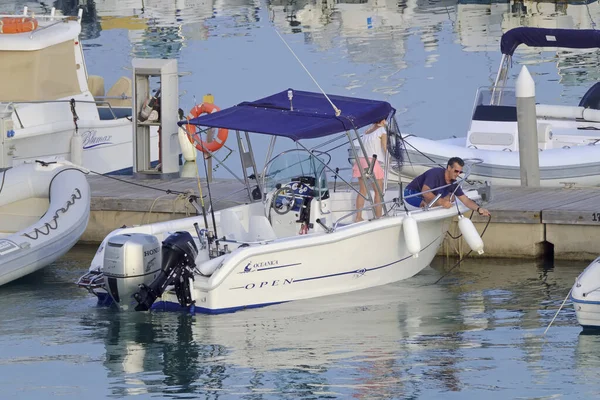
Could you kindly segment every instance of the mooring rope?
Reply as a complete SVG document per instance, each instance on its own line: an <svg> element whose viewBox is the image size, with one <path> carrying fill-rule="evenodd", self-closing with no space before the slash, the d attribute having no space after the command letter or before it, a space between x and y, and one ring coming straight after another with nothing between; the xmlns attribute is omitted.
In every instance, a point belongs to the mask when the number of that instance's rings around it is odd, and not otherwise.
<svg viewBox="0 0 600 400"><path fill-rule="evenodd" d="M279 37L288 49L300 64L305 71L313 81L328 101L331 105L337 118L341 115L341 110L333 103L329 97L322 88L317 81L308 70L305 66L300 59L291 48L275 27L273 28Z"/></svg>
<svg viewBox="0 0 600 400"><path fill-rule="evenodd" d="M179 190L166 189L162 189L151 186L138 183L129 181L124 179L117 178L117 177L106 174L105 174L90 170L91 173L98 175L103 176L107 178L122 182L128 184L145 188L159 191L163 192L167 194L174 194L183 195L187 194L187 192L177 191Z"/></svg>

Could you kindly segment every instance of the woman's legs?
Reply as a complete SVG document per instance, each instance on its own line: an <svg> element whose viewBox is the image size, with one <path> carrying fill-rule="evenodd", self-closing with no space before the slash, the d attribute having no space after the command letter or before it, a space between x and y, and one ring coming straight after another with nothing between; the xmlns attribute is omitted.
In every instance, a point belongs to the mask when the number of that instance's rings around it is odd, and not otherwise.
<svg viewBox="0 0 600 400"><path fill-rule="evenodd" d="M367 190L364 182L362 178L358 178L359 184L360 185L359 190L359 194L357 194L356 203L356 209L359 210L363 208L364 206L365 198L367 194ZM356 217L355 222L359 222L363 220L362 215L362 211L358 211Z"/></svg>

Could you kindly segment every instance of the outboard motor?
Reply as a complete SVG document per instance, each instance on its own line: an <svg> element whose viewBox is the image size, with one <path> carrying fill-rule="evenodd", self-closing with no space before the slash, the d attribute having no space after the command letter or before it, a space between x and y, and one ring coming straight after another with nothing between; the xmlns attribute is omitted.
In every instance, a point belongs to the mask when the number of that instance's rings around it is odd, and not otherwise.
<svg viewBox="0 0 600 400"><path fill-rule="evenodd" d="M116 305L123 309L127 309L131 306L130 302L131 296L138 290L139 285L151 282L157 277L161 267L161 248L159 240L155 236L139 233L116 235L110 238L106 245L103 262L104 286Z"/></svg>
<svg viewBox="0 0 600 400"><path fill-rule="evenodd" d="M173 285L180 305L184 306L188 306L193 303L192 294L193 289L191 283L193 280L194 270L196 266L195 261L198 251L193 239L191 235L187 232L176 232L164 240L162 246L162 269L156 278L149 285L141 284L138 291L133 296L138 303L134 310L138 311L145 311L149 310L156 299L162 295L168 286Z"/></svg>

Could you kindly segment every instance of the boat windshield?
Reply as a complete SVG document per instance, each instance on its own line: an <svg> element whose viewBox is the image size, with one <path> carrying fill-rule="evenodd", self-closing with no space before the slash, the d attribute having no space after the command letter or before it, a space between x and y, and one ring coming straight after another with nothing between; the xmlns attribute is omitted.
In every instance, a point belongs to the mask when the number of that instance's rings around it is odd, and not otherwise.
<svg viewBox="0 0 600 400"><path fill-rule="evenodd" d="M72 40L38 50L28 51L1 51L2 62L0 66L0 102L17 102L54 100L81 93L77 74L77 70L80 66L75 59Z"/></svg>
<svg viewBox="0 0 600 400"><path fill-rule="evenodd" d="M516 91L514 87L509 87L494 86L490 87L480 87L477 92L476 99L475 107L482 105L486 106L491 104L503 106L507 106L516 107ZM492 97L494 101L492 104Z"/></svg>
<svg viewBox="0 0 600 400"><path fill-rule="evenodd" d="M264 189L267 193L275 189L280 185L291 182L298 181L312 186L315 193L315 197L320 197L327 192L328 187L325 170L325 166L330 162L330 154L316 151L309 152L303 149L295 149L281 153L272 159L265 167L263 176L264 181L263 185Z"/></svg>

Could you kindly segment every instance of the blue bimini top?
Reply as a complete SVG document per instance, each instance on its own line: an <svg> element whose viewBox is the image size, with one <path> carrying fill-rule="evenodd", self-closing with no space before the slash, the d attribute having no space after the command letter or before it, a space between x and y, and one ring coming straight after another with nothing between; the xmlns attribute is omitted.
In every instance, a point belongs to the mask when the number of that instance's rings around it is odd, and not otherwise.
<svg viewBox="0 0 600 400"><path fill-rule="evenodd" d="M589 29L584 30L566 29L553 29L525 27L519 27L510 30L503 34L501 41L501 50L502 54L512 56L519 45L524 44L533 47L551 47L574 48L600 48L600 31Z"/></svg>
<svg viewBox="0 0 600 400"><path fill-rule="evenodd" d="M295 141L322 137L362 127L394 116L395 110L388 102L332 95L327 95L332 103L341 111L340 115L336 116L335 110L324 94L289 89L252 102L243 102L235 106L214 113L202 115L191 120L178 122L179 126L189 124L207 127L222 128L287 137ZM288 90L291 90L292 100L288 98Z"/></svg>

